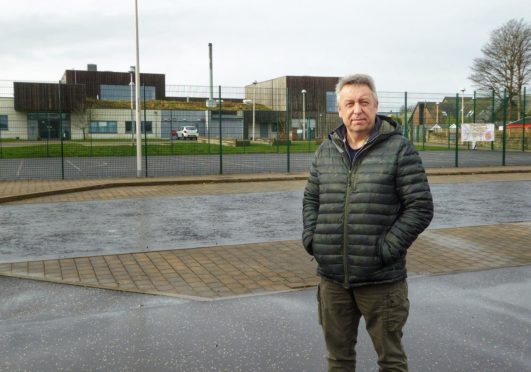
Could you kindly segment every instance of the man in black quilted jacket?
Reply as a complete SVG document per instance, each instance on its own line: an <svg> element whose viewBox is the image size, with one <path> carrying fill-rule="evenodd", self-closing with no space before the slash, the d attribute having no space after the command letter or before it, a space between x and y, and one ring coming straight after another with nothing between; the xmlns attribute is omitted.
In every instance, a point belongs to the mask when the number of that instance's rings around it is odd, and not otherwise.
<svg viewBox="0 0 531 372"><path fill-rule="evenodd" d="M303 203L303 244L308 253L314 256L318 264L318 273L321 278L318 290L319 321L323 329L328 355L328 371L355 371L357 331L362 315L377 354L380 371L408 371L407 358L401 341L403 328L409 315L407 287L406 254L408 249L422 231L427 228L433 216L433 202L425 171L418 153L410 142L401 134L401 126L388 117L378 115L378 99L373 79L367 75L357 74L341 78L336 87L338 111L343 124L333 131L316 152L305 189Z"/></svg>

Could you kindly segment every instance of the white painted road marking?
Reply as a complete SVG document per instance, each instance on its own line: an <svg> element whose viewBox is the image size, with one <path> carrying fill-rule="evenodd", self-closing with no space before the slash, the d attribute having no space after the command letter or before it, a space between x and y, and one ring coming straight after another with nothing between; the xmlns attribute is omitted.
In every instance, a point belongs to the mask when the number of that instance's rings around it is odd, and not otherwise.
<svg viewBox="0 0 531 372"><path fill-rule="evenodd" d="M17 177L19 177L24 163L24 159L22 159L19 164L17 171Z"/></svg>
<svg viewBox="0 0 531 372"><path fill-rule="evenodd" d="M68 163L78 171L81 171L81 168L80 168L74 164L69 160L67 160L67 164Z"/></svg>

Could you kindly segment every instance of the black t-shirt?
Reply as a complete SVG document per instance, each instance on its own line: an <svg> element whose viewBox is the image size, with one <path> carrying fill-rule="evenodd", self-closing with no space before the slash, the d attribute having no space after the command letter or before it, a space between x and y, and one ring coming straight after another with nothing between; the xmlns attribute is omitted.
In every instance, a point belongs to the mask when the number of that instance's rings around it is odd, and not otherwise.
<svg viewBox="0 0 531 372"><path fill-rule="evenodd" d="M351 162L352 162L354 158L359 150L360 149L353 149L348 142L348 140L345 140L346 147L349 153L350 158Z"/></svg>

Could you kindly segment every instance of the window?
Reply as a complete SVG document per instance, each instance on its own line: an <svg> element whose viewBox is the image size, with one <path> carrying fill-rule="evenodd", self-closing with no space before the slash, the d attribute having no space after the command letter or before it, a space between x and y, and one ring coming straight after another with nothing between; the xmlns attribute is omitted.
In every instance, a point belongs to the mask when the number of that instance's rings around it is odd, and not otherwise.
<svg viewBox="0 0 531 372"><path fill-rule="evenodd" d="M117 133L117 122L115 121L94 121L90 123L90 133Z"/></svg>
<svg viewBox="0 0 531 372"><path fill-rule="evenodd" d="M329 112L337 112L337 109L336 96L335 92L327 91L326 94L326 111Z"/></svg>
<svg viewBox="0 0 531 372"><path fill-rule="evenodd" d="M125 133L134 133L136 130L136 121L130 122L132 121L126 121L125 124ZM146 122L142 121L141 124L141 132L144 133L144 124L146 127L146 133L152 133L152 124L151 120Z"/></svg>
<svg viewBox="0 0 531 372"><path fill-rule="evenodd" d="M8 116L6 115L0 115L0 130L8 130Z"/></svg>
<svg viewBox="0 0 531 372"><path fill-rule="evenodd" d="M35 112L31 113L28 113L27 116L28 120L59 120L59 114L55 113L39 112L41 113ZM69 121L70 119L70 114L68 113L62 113L61 117L63 121Z"/></svg>
<svg viewBox="0 0 531 372"><path fill-rule="evenodd" d="M105 100L120 100L131 101L131 94L134 98L135 91L135 87L132 88L128 85L100 85L100 99ZM145 100L154 100L156 97L156 91L154 86L146 86L144 90L144 86L140 86L140 100L143 101L144 99L144 92L145 94Z"/></svg>

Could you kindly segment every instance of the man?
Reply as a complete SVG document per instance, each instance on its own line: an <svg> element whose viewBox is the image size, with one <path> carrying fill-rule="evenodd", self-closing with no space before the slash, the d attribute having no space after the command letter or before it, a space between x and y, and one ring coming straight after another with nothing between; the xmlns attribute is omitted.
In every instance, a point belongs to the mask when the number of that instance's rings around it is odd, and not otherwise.
<svg viewBox="0 0 531 372"><path fill-rule="evenodd" d="M373 80L370 76L358 74L341 78L336 87L338 111L343 124L333 131L316 152L304 193L303 206L303 244L308 253L314 256L318 264L318 273L321 278L318 290L319 320L323 329L328 355L328 371L355 371L355 349L359 320L363 316L377 354L380 371L407 371L407 358L401 342L402 333L409 311L406 277L406 252L417 237L429 224L433 216L433 205L431 193L420 157L414 147L401 133L401 127L390 118L378 115L378 99Z"/></svg>

